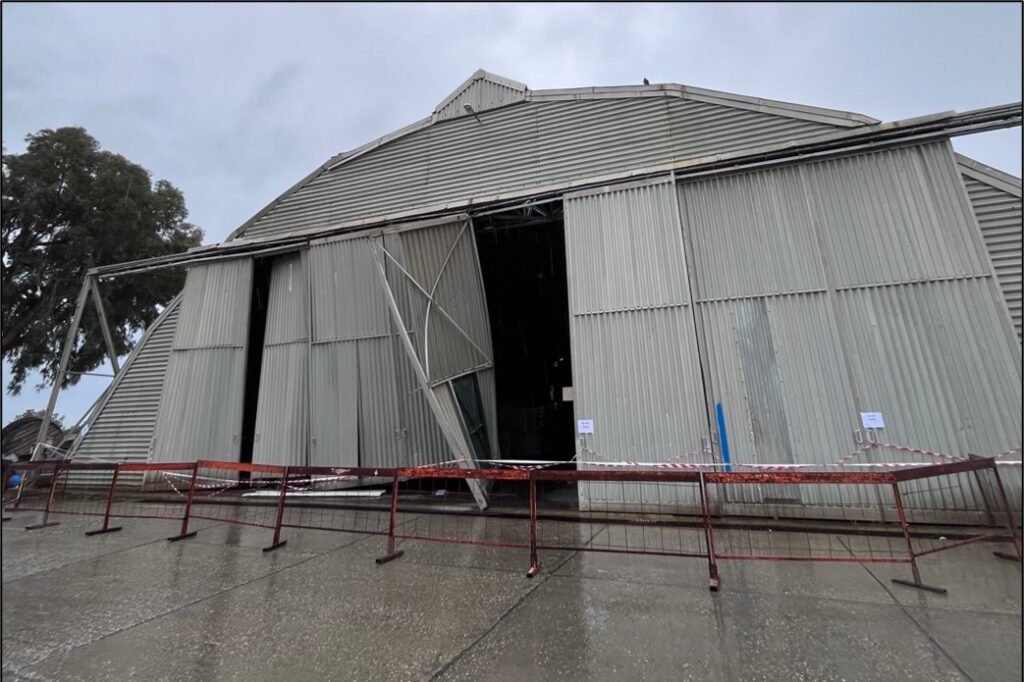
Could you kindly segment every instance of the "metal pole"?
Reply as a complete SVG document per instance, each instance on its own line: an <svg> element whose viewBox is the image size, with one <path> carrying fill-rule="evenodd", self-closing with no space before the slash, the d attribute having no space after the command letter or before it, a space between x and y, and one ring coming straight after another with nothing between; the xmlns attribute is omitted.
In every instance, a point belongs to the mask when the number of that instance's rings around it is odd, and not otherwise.
<svg viewBox="0 0 1024 682"><path fill-rule="evenodd" d="M389 562L400 557L405 553L401 550L395 551L395 536L397 512L397 506L399 491L399 478L396 472L393 478L392 497L391 501L387 548L385 556L376 559L376 564L381 564Z"/></svg>
<svg viewBox="0 0 1024 682"><path fill-rule="evenodd" d="M531 473L529 480L529 512L530 534L530 565L526 577L531 578L538 574L541 568L541 564L537 550L537 505L536 482Z"/></svg>
<svg viewBox="0 0 1024 682"><path fill-rule="evenodd" d="M1022 554L1021 537L1017 534L1013 519L1012 510L998 471L998 464L993 461L991 465L1003 506L1006 517L1006 524L1015 546L1016 556L1001 552L993 552L996 557L1022 562Z"/></svg>
<svg viewBox="0 0 1024 682"><path fill-rule="evenodd" d="M93 300L99 319L107 350L115 376L119 373L119 367L117 356L112 337L107 321L104 307L98 286L95 278L89 278Z"/></svg>
<svg viewBox="0 0 1024 682"><path fill-rule="evenodd" d="M285 507L287 488L287 484L289 472L289 467L285 466L283 472L280 484L281 489L278 501L273 540L271 545L262 549L263 552L270 552L286 544L287 541L280 540L280 535Z"/></svg>
<svg viewBox="0 0 1024 682"><path fill-rule="evenodd" d="M893 577L891 582L941 594L947 594L947 589L924 584L921 579L910 535L898 482L894 480L891 484L893 489L899 519L906 544L913 576L913 581Z"/></svg>
<svg viewBox="0 0 1024 682"><path fill-rule="evenodd" d="M48 520L52 504L56 490L60 467L60 461L54 464L51 482L46 504L44 509L42 523L28 526L24 530L33 530L58 525L60 522L49 522Z"/></svg>
<svg viewBox="0 0 1024 682"><path fill-rule="evenodd" d="M104 514L103 524L101 528L85 532L85 536L91 536L113 532L120 531L122 527L109 527L109 522L117 484L119 476L120 466L118 463L114 468Z"/></svg>
<svg viewBox="0 0 1024 682"><path fill-rule="evenodd" d="M194 465L188 494L181 529L179 535L167 538L168 541L173 542L192 537L196 535L197 531L188 532L189 522L198 475L199 465L198 460Z"/></svg>
<svg viewBox="0 0 1024 682"><path fill-rule="evenodd" d="M717 567L717 562L714 544L713 530L707 496L706 484L703 470L699 474L699 486L707 547L707 553L709 572L709 589L712 591L718 591L720 584L720 579Z"/></svg>
<svg viewBox="0 0 1024 682"><path fill-rule="evenodd" d="M30 460L35 461L41 449L39 445L46 442L47 434L60 390L64 380L71 353L89 292L92 275L87 275L80 291L71 325L64 346L57 374L56 373L47 408L42 421L37 439L37 443Z"/></svg>

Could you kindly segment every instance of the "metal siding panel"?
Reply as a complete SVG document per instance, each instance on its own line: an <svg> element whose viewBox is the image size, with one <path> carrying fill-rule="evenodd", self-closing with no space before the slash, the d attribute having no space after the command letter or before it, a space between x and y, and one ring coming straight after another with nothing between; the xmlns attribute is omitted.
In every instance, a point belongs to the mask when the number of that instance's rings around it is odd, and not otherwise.
<svg viewBox="0 0 1024 682"><path fill-rule="evenodd" d="M963 198L963 190L946 142L907 147L804 165L802 169L809 185L813 209L822 226L824 253L834 271L835 286L855 286L990 274L990 269L981 239L974 227L969 205Z"/></svg>
<svg viewBox="0 0 1024 682"><path fill-rule="evenodd" d="M274 235L439 204L464 204L477 197L568 182L672 161L745 148L776 141L804 138L836 129L831 125L721 105L660 96L562 101L525 102L471 116L442 121L396 139L321 174L285 198L244 232L247 237Z"/></svg>
<svg viewBox="0 0 1024 682"><path fill-rule="evenodd" d="M840 291L838 297L841 329L851 345L851 357L865 409L885 413L885 438L890 441L948 453L991 455L1021 443L1021 368L1019 352L1007 334L992 333L1000 327L993 283L988 277L959 281L911 284Z"/></svg>
<svg viewBox="0 0 1024 682"><path fill-rule="evenodd" d="M252 260L247 257L191 267L187 275L174 343L174 349L228 347L244 347L247 340L252 277Z"/></svg>
<svg viewBox="0 0 1024 682"><path fill-rule="evenodd" d="M567 241L572 259L569 283L574 314L685 305L688 301L685 265L682 254L682 238L677 219L673 187L665 182L588 195L581 199L571 199L566 202Z"/></svg>
<svg viewBox="0 0 1024 682"><path fill-rule="evenodd" d="M397 207L410 207L426 203L428 160L430 140L426 129L398 138L318 176L286 198L245 231L247 237L281 234L298 229L324 225L354 217L385 213Z"/></svg>
<svg viewBox="0 0 1024 682"><path fill-rule="evenodd" d="M252 259L238 259L191 267L187 275L175 337L166 375L156 428L153 461L184 461L204 458L237 461L239 453L245 377L246 349L252 281Z"/></svg>
<svg viewBox="0 0 1024 682"><path fill-rule="evenodd" d="M881 437L890 442L956 454L994 454L1020 444L1020 353L1006 326L1000 326L997 295L947 147L943 143L680 184L684 227L695 243L694 292L700 302L710 399L725 406L733 461L766 463L786 459L775 441L788 442L796 463L829 464L853 448L850 432L860 428L857 411L883 411L887 423ZM935 511L939 521L944 510L979 510L982 502L974 481L966 479L944 489L913 489L909 506ZM877 516L876 503L851 490L826 492L815 486L801 486L802 502L826 515ZM768 324L743 329L755 303L767 313ZM906 459L906 454L875 449L862 457L879 461ZM750 489L733 502L759 502L763 493ZM762 438L766 421L775 423L772 438ZM760 273L756 255L769 265L770 273ZM1019 484L1012 483L1011 494L1019 507ZM786 268L801 270L797 278L787 279ZM802 176L802 192L793 180L794 172ZM816 293L800 293L800 289L821 287ZM760 338L760 349L747 348Z"/></svg>
<svg viewBox="0 0 1024 682"><path fill-rule="evenodd" d="M464 108L464 104L470 104L476 112L480 112L513 103L524 99L525 91L484 79L478 79L460 93L456 97L443 107L435 112L436 120L444 120L468 115Z"/></svg>
<svg viewBox="0 0 1024 682"><path fill-rule="evenodd" d="M311 369L310 466L359 466L359 368L356 341L315 344L312 348Z"/></svg>
<svg viewBox="0 0 1024 682"><path fill-rule="evenodd" d="M148 458L157 419L162 391L178 317L180 298L176 298L135 349L122 370L122 374L112 387L112 392L92 420L86 433L73 455L77 459L144 461Z"/></svg>
<svg viewBox="0 0 1024 682"><path fill-rule="evenodd" d="M303 341L266 347L263 353L253 450L253 462L264 464L306 466L307 432L307 343Z"/></svg>
<svg viewBox="0 0 1024 682"><path fill-rule="evenodd" d="M245 349L225 348L196 348L173 351L170 357L157 426L152 461L163 462L175 462L207 459L237 461L239 452L245 368Z"/></svg>
<svg viewBox="0 0 1024 682"><path fill-rule="evenodd" d="M409 326L419 357L432 384L491 363L490 333L483 288L472 230L467 221L458 221L450 224L404 231L396 236L402 247L393 254L408 275L395 268L389 269L388 280L400 301L404 321ZM433 304L424 292L432 293ZM408 276L412 277L419 286L410 282Z"/></svg>
<svg viewBox="0 0 1024 682"><path fill-rule="evenodd" d="M686 159L725 153L769 144L812 137L835 131L835 126L801 119L690 100L667 99L669 130L672 143L672 159Z"/></svg>
<svg viewBox="0 0 1024 682"><path fill-rule="evenodd" d="M314 343L385 336L390 333L387 307L377 279L370 240L366 238L313 242L309 252L312 270Z"/></svg>
<svg viewBox="0 0 1024 682"><path fill-rule="evenodd" d="M402 426L399 419L399 408L394 360L390 338L363 340L356 342L358 351L359 393L359 436L360 466L372 466L389 467L406 465L404 441L400 438Z"/></svg>
<svg viewBox="0 0 1024 682"><path fill-rule="evenodd" d="M970 176L965 173L962 177L992 265L1019 341L1022 334L1022 199L1017 196Z"/></svg>
<svg viewBox="0 0 1024 682"><path fill-rule="evenodd" d="M700 300L819 290L827 285L798 167L783 167L762 172L713 177L705 180L681 183L679 191L683 223L693 245L694 295Z"/></svg>
<svg viewBox="0 0 1024 682"><path fill-rule="evenodd" d="M708 430L693 323L686 290L686 271L678 219L674 211L674 187L666 183L628 186L607 192L566 198L565 213L575 416L595 420L595 434L586 438L587 456L606 461L662 461L700 450ZM610 492L603 487L583 487L584 506L596 504Z"/></svg>
<svg viewBox="0 0 1024 682"><path fill-rule="evenodd" d="M280 465L307 465L307 411L308 395L307 388L309 339L308 334L308 283L302 254L294 254L274 261L271 273L268 307L253 447L253 462Z"/></svg>

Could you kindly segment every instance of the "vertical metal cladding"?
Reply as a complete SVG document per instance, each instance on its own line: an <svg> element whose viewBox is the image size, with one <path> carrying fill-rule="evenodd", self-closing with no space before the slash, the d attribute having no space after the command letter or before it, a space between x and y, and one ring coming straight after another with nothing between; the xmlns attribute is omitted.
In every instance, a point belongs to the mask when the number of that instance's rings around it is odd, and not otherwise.
<svg viewBox="0 0 1024 682"><path fill-rule="evenodd" d="M177 327L162 393L153 451L153 461L176 461L202 459L237 460L240 446L249 310L252 282L252 259L238 259L191 267L186 280Z"/></svg>
<svg viewBox="0 0 1024 682"><path fill-rule="evenodd" d="M684 231L695 256L692 285L703 330L702 347L710 403L724 403L733 461L787 461L828 464L854 448L854 432L862 432L858 411L881 411L886 421L881 440L959 455L992 455L1021 444L1020 348L1001 316L997 288L946 142L680 183L679 195ZM972 479L945 490L917 490L908 504L937 512L982 510L983 501ZM832 500L807 485L794 504L859 508L868 516L874 501L854 498L849 491ZM906 458L898 453L874 450L863 459ZM1019 475L1011 492L1019 503ZM771 497L773 490L748 495Z"/></svg>
<svg viewBox="0 0 1024 682"><path fill-rule="evenodd" d="M76 458L105 460L146 461L152 444L163 385L177 323L180 301L180 296L174 299L146 331L97 409L84 436L73 454Z"/></svg>
<svg viewBox="0 0 1024 682"><path fill-rule="evenodd" d="M441 381L490 363L490 332L473 233L467 220L431 227L400 232L402 266L409 276L394 269L388 281L405 289L409 301L409 317L403 317L422 345L421 361L431 382Z"/></svg>
<svg viewBox="0 0 1024 682"><path fill-rule="evenodd" d="M599 193L568 196L565 201L565 215L575 410L578 419L594 419L595 434L586 437L587 456L606 461L665 461L702 449L708 430L693 320L689 305L682 240L675 205L674 187L667 182L623 186ZM599 487L582 496L596 497L606 493Z"/></svg>
<svg viewBox="0 0 1024 682"><path fill-rule="evenodd" d="M304 254L295 254L278 258L272 265L253 449L253 462L280 465L306 465L308 440L307 390L309 337L309 314L308 285Z"/></svg>
<svg viewBox="0 0 1024 682"><path fill-rule="evenodd" d="M822 290L826 284L812 218L809 212L799 168L794 166L753 173L714 177L680 184L680 210L693 261L693 289L698 301Z"/></svg>
<svg viewBox="0 0 1024 682"><path fill-rule="evenodd" d="M989 275L991 270L981 237L973 227L973 219L947 141L809 164L803 167L813 211L821 224L822 245L837 287L864 286L955 277Z"/></svg>
<svg viewBox="0 0 1024 682"><path fill-rule="evenodd" d="M404 330L408 334L416 353L416 361L426 376L436 402L445 410L448 403L457 410L450 398L449 381L456 377L491 367L491 339L482 282L472 228L465 216L454 220L435 221L403 227L382 236L380 244L386 251L386 280L398 306ZM427 402L411 360L401 347L394 352L402 398L400 408L407 457L419 463L434 462L452 457L451 449L444 439L442 428L464 441L457 412L444 412L445 426L439 425ZM484 412L489 433L496 431L495 408ZM465 452L456 454L461 456L471 452L467 443L463 443ZM397 345L402 340L396 336L394 341Z"/></svg>
<svg viewBox="0 0 1024 682"><path fill-rule="evenodd" d="M1021 443L1021 363L1015 340L995 331L1000 329L999 310L994 304L993 285L989 277L953 281L916 283L840 291L837 298L842 331L850 345L850 357L865 409L885 413L885 438L946 453L991 455Z"/></svg>
<svg viewBox="0 0 1024 682"><path fill-rule="evenodd" d="M669 162L819 135L836 129L831 125L782 115L705 102L660 96L525 102L471 116L441 121L398 138L322 173L285 198L246 230L246 237L274 235L431 205L466 203L476 197L557 184Z"/></svg>
<svg viewBox="0 0 1024 682"><path fill-rule="evenodd" d="M373 459L395 450L396 433L400 428L397 416L398 397L392 360L382 357L390 352L390 330L386 304L377 278L370 237L314 241L310 250L313 321L311 376L311 463L320 466L351 466L382 463L360 457L360 451L373 453Z"/></svg>
<svg viewBox="0 0 1024 682"><path fill-rule="evenodd" d="M961 166L960 171L991 262L1019 341L1022 334L1022 201L1019 179L1015 187L973 171L970 167Z"/></svg>

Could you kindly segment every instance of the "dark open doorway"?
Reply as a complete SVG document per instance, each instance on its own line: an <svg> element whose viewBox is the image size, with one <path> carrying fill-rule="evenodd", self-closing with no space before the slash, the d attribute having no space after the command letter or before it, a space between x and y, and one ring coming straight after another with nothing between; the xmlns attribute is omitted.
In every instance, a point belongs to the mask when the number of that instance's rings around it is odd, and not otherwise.
<svg viewBox="0 0 1024 682"><path fill-rule="evenodd" d="M570 460L575 452L573 404L563 400L563 388L572 386L570 354L569 317L564 230L560 202L473 218L491 325L498 405L498 437L501 455L505 459Z"/></svg>
<svg viewBox="0 0 1024 682"><path fill-rule="evenodd" d="M264 337L268 313L271 267L272 258L258 258L254 260L247 349L242 425L242 435L240 445L240 462L248 463L252 461L257 410L264 344Z"/></svg>

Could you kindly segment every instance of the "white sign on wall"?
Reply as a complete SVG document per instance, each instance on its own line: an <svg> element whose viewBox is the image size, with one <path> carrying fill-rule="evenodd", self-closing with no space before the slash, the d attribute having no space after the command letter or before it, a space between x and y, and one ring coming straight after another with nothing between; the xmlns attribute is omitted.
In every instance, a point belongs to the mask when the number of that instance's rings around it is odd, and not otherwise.
<svg viewBox="0 0 1024 682"><path fill-rule="evenodd" d="M860 415L863 428L868 429L876 429L885 428L883 414L880 412L862 412Z"/></svg>
<svg viewBox="0 0 1024 682"><path fill-rule="evenodd" d="M579 434L594 434L594 421L591 419L581 419L577 421L577 429Z"/></svg>

